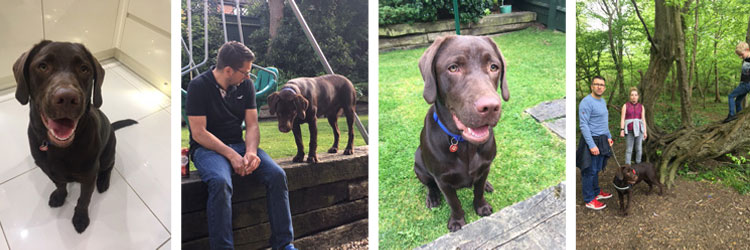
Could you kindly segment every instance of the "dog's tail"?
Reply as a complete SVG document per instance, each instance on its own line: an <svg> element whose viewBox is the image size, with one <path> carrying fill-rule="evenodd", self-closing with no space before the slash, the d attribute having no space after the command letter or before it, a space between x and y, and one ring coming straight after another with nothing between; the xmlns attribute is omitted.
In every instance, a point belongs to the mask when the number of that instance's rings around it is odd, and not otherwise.
<svg viewBox="0 0 750 250"><path fill-rule="evenodd" d="M124 120L117 121L111 124L111 125L114 131L115 130L132 125L137 124L138 122L134 120L130 119L126 119Z"/></svg>

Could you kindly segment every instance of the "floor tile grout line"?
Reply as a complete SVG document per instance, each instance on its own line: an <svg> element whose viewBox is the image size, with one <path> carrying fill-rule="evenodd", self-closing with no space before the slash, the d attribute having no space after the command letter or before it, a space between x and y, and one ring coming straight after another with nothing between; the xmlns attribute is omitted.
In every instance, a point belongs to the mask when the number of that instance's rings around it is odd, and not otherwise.
<svg viewBox="0 0 750 250"><path fill-rule="evenodd" d="M171 237L171 232L160 219L151 208L148 203L147 204L140 195L129 182L120 171L116 168L114 168L123 180L147 208L149 211L157 220L162 226L170 235Z"/></svg>
<svg viewBox="0 0 750 250"><path fill-rule="evenodd" d="M3 182L0 182L0 185L2 185L10 181L15 179L16 178L20 177L20 176L25 174L31 171L32 171L38 167L36 166L19 174L15 176L14 176L7 180Z"/></svg>
<svg viewBox="0 0 750 250"><path fill-rule="evenodd" d="M2 222L0 222L0 232L2 232L3 237L5 240L6 246L7 244L8 249L10 249L10 247L8 239L6 235L2 226Z"/></svg>
<svg viewBox="0 0 750 250"><path fill-rule="evenodd" d="M128 75L132 76L136 80L142 81L137 84L146 88L144 89L140 88L130 81L123 75L119 73L114 72L123 78L127 82L132 86L141 91L141 90L145 92L150 91L155 91L162 94L166 99L172 99L168 95L162 92L155 86L149 82L141 76L137 74L131 69L119 61L115 60L116 63L113 64L117 65L113 67L113 69L116 67L120 69L123 69L124 73L133 73Z"/></svg>
<svg viewBox="0 0 750 250"><path fill-rule="evenodd" d="M162 107L159 109L152 112L141 117L136 119L136 121L140 121L139 122L144 120L147 118L154 116L158 113L162 111L167 112L167 114L171 115L167 110L171 108L171 105L167 107Z"/></svg>
<svg viewBox="0 0 750 250"><path fill-rule="evenodd" d="M155 249L157 249L157 250L164 246L171 240L171 236L169 237L168 238L168 239Z"/></svg>

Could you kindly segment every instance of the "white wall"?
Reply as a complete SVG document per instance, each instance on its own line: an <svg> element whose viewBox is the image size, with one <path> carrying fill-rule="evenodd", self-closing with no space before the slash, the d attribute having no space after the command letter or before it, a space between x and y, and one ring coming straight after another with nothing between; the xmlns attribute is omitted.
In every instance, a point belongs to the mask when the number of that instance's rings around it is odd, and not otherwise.
<svg viewBox="0 0 750 250"><path fill-rule="evenodd" d="M11 86L15 86L15 80L13 79L12 66L15 61L19 58L21 54L29 49L43 38L43 30L41 8L41 1L37 0L10 0L10 4L5 4L0 10L0 90Z"/></svg>
<svg viewBox="0 0 750 250"><path fill-rule="evenodd" d="M115 55L119 60L126 64L155 86L168 95L170 94L170 1L166 0L157 1L149 0L129 0L127 6L125 15L124 25L119 42L119 53Z"/></svg>
<svg viewBox="0 0 750 250"><path fill-rule="evenodd" d="M12 71L12 65L21 54L43 39L83 43L98 59L102 60L114 57L168 95L170 86L170 0L4 0L0 13L0 90L16 86Z"/></svg>

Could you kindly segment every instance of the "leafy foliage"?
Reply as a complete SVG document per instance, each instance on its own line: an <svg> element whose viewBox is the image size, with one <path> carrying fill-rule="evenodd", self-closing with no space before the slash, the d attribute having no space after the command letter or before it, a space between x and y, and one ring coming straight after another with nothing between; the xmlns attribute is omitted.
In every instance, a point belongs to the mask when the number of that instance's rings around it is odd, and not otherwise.
<svg viewBox="0 0 750 250"><path fill-rule="evenodd" d="M384 0L379 2L379 24L383 25L403 23L428 22L445 19L454 19L453 0ZM482 17L490 13L489 9L493 4L493 0L463 0L458 1L459 7L459 18L462 23L476 22Z"/></svg>
<svg viewBox="0 0 750 250"><path fill-rule="evenodd" d="M335 73L346 76L355 83L367 82L367 2L363 0L350 1L342 0L306 0L297 2L304 18ZM273 66L279 68L281 83L296 77L309 77L325 74L325 70L290 7L285 5L283 19L277 35L273 40L269 40L269 15L268 6L265 1L250 1L248 5L243 5L241 11L244 16L256 17L260 19L260 27L249 34L245 33L245 43L256 55L256 64L264 66ZM216 63L215 59L218 49L223 43L223 32L220 9L217 1L209 1L209 56L207 64L199 69L203 72ZM203 2L193 1L193 34L194 58L199 62L203 60ZM186 27L187 21L184 1L183 0L182 37L188 42ZM189 58L183 47L182 54L183 65L186 65ZM358 92L367 95L367 88L361 88L362 84L355 84L360 86ZM182 79L184 88L190 79L188 75Z"/></svg>

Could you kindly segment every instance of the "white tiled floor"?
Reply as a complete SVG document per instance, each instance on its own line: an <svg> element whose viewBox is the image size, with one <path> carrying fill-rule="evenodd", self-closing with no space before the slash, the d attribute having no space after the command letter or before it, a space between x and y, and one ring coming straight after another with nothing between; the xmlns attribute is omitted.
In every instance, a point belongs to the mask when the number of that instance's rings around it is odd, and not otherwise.
<svg viewBox="0 0 750 250"><path fill-rule="evenodd" d="M28 124L29 108L18 103L12 93L0 96L0 137L4 143L0 147L0 158L4 161L0 168L0 250L11 249L157 249L169 249L170 233L170 163L169 159L170 117L170 99L118 62L111 60L102 62L106 72L103 87L103 110L112 122L127 118L138 120L138 124L117 131L117 150L115 166L112 176L110 189L104 193L94 192L89 210L91 223L83 234L77 234L71 223L73 212L80 190L80 184L68 184L69 195L61 208L50 208L47 204L49 195L54 189L54 185L34 163L30 155L26 132Z"/></svg>

